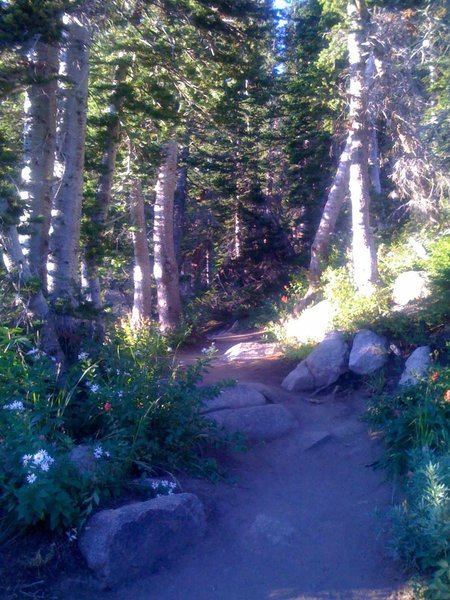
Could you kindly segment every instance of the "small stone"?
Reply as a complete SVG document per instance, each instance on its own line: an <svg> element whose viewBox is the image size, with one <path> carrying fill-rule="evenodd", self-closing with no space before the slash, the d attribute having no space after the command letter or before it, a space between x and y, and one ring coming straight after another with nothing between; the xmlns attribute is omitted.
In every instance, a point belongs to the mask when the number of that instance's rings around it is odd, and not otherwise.
<svg viewBox="0 0 450 600"><path fill-rule="evenodd" d="M214 398L205 401L202 413L206 414L217 410L239 408L266 404L266 398L259 392L250 386L245 384L238 384L236 386L222 390L220 394Z"/></svg>
<svg viewBox="0 0 450 600"><path fill-rule="evenodd" d="M367 375L375 372L380 369L386 364L388 357L388 348L386 339L369 330L361 330L355 336L349 359L349 370L359 375Z"/></svg>
<svg viewBox="0 0 450 600"><path fill-rule="evenodd" d="M269 441L280 437L288 433L298 426L298 422L289 410L280 404L269 404L262 406L258 406L236 409L221 410L208 415L213 419L229 433L241 433L250 441Z"/></svg>
<svg viewBox="0 0 450 600"><path fill-rule="evenodd" d="M223 360L228 361L251 360L255 360L261 358L279 356L282 354L279 346L274 343L250 342L243 342L235 345L228 349L223 356Z"/></svg>
<svg viewBox="0 0 450 600"><path fill-rule="evenodd" d="M73 448L69 453L68 458L80 475L87 477L94 475L98 467L98 461L94 454L93 447L85 444L81 444Z"/></svg>
<svg viewBox="0 0 450 600"><path fill-rule="evenodd" d="M425 272L419 271L408 271L400 274L396 279L393 286L393 299L394 303L400 306L405 306L411 302L428 297L430 294L430 290L427 278Z"/></svg>
<svg viewBox="0 0 450 600"><path fill-rule="evenodd" d="M431 350L429 346L423 346L416 348L406 361L404 370L399 382L399 386L408 386L417 385L421 379L425 377L431 363L430 354Z"/></svg>

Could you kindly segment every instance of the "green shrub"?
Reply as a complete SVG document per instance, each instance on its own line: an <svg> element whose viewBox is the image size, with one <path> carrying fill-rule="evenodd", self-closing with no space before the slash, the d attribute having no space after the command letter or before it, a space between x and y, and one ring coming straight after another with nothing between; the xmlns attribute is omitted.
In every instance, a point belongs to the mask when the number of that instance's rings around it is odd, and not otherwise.
<svg viewBox="0 0 450 600"><path fill-rule="evenodd" d="M336 307L334 322L334 328L341 329L350 332L366 327L373 327L377 320L381 317L388 314L390 293L388 289L384 288L380 288L368 297L358 292L353 283L349 271L346 267L341 267L337 269L328 268L325 272L323 277L324 283L324 296Z"/></svg>
<svg viewBox="0 0 450 600"><path fill-rule="evenodd" d="M392 514L393 532L393 548L397 557L402 559L407 565L424 571L437 568L439 561L447 558L450 550L450 454L440 455L434 452L426 451L418 451L410 455L408 476L405 492L406 498L402 504L395 507Z"/></svg>
<svg viewBox="0 0 450 600"><path fill-rule="evenodd" d="M440 325L448 321L450 314L450 235L446 235L438 239L430 248L430 256L426 264L426 268L429 274L432 288L432 294L428 308L431 318L432 326Z"/></svg>
<svg viewBox="0 0 450 600"><path fill-rule="evenodd" d="M367 421L383 431L386 448L385 464L392 472L401 473L407 470L409 453L416 449L428 448L443 453L450 451L450 367L437 367L429 377L416 386L410 386L393 397L386 395L376 398L368 406Z"/></svg>
<svg viewBox="0 0 450 600"><path fill-rule="evenodd" d="M181 369L173 358L165 338L148 325L133 330L128 323L123 323L110 332L102 346L80 354L78 362L68 374L63 389L58 384L53 363L46 355L31 346L29 339L18 330L0 329L0 461L3 466L0 476L0 515L3 533L42 522L52 529L67 530L78 526L102 499L120 491L128 479L146 473L185 470L206 475L214 473L215 463L204 454L205 442L216 440L216 429L213 423L201 415L202 400L217 394L218 387L198 387L203 371L210 361L210 353L191 367ZM86 477L79 473L69 459L69 451L79 443L91 448L97 465L94 473Z"/></svg>

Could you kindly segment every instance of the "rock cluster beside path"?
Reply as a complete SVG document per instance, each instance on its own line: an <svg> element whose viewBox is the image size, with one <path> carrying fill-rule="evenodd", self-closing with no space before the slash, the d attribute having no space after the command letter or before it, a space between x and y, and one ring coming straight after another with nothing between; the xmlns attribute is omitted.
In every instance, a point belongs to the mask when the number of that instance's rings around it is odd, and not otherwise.
<svg viewBox="0 0 450 600"><path fill-rule="evenodd" d="M262 441L269 441L285 435L298 426L296 419L286 407L280 404L269 403L266 397L259 391L249 384L239 384L233 387L224 389L217 397L205 403L204 413L229 433L241 433L250 442Z"/></svg>
<svg viewBox="0 0 450 600"><path fill-rule="evenodd" d="M350 372L360 376L365 376L375 373L385 366L389 358L390 350L388 341L383 337L369 330L361 330L355 334L349 352L349 345L341 332L331 332L326 337L297 367L286 376L282 383L282 387L289 391L311 391L324 388L336 382L343 373ZM419 380L425 376L430 364L430 349L427 345L416 349L406 361L405 368L399 383L401 386L417 384Z"/></svg>

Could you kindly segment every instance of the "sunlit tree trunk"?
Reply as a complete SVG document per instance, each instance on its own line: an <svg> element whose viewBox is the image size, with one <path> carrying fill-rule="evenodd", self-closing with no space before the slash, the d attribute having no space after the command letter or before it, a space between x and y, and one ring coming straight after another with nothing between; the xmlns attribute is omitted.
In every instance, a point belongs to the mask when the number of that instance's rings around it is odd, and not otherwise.
<svg viewBox="0 0 450 600"><path fill-rule="evenodd" d="M29 54L31 84L25 94L24 162L21 196L26 203L29 220L30 237L27 242L29 267L32 275L39 278L44 292L47 287L47 261L49 245L49 235L51 212L53 176L56 145L56 101L58 66L58 48L38 41L34 45Z"/></svg>
<svg viewBox="0 0 450 600"><path fill-rule="evenodd" d="M377 280L377 264L375 246L369 220L369 207L370 203L368 161L368 94L366 78L366 67L367 51L365 47L367 40L368 15L364 0L354 1L348 2L348 13L350 20L350 30L348 36L348 43L350 74L349 94L350 98L349 114L351 126L349 189L352 208L352 234L353 274L355 285L361 293L370 295Z"/></svg>
<svg viewBox="0 0 450 600"><path fill-rule="evenodd" d="M331 236L335 228L336 222L343 204L348 193L351 155L351 136L349 135L347 139L345 147L341 155L335 177L327 198L319 226L314 239L311 249L311 255L309 269L309 274L310 292L316 288L324 268L325 262L328 254Z"/></svg>
<svg viewBox="0 0 450 600"><path fill-rule="evenodd" d="M153 233L154 249L154 276L156 281L158 310L160 327L164 330L175 326L179 323L182 313L179 286L179 276L174 247L174 230L173 226L174 196L176 183L178 147L176 141L170 140L164 148L164 158L158 174L154 214L154 229Z"/></svg>
<svg viewBox="0 0 450 600"><path fill-rule="evenodd" d="M105 141L103 154L101 162L101 171L96 192L94 210L91 216L91 221L97 231L91 236L86 245L85 252L86 279L89 298L95 308L100 309L102 304L101 299L101 288L98 270L99 265L98 254L98 244L104 230L111 201L112 188L117 156L121 135L121 114L125 97L121 89L121 84L125 81L128 71L128 64L122 63L117 66L114 81L114 88L110 100L108 122L105 133Z"/></svg>
<svg viewBox="0 0 450 600"><path fill-rule="evenodd" d="M152 301L151 292L151 279L152 277L148 243L147 239L145 213L141 182L136 178L131 181L130 198L130 209L132 229L132 237L134 253L134 268L133 272L134 292L134 296L132 314L132 322L138 323L151 318Z"/></svg>
<svg viewBox="0 0 450 600"><path fill-rule="evenodd" d="M41 322L41 346L45 352L56 359L59 364L64 363L64 357L57 336L55 326L49 306L41 289L37 288L32 282L33 274L30 268L27 258L24 254L15 223L8 213L8 206L6 201L0 198L0 242L5 266L16 288L18 296L27 310L35 320Z"/></svg>
<svg viewBox="0 0 450 600"><path fill-rule="evenodd" d="M85 16L70 15L65 17L67 34L65 51L62 58L63 74L67 81L61 91L62 95L61 109L62 113L58 133L58 159L60 174L54 201L54 217L50 248L51 252L50 275L52 301L65 300L74 307L77 303L79 272L80 236L86 120L88 80L89 65L88 64L91 35L89 22Z"/></svg>
<svg viewBox="0 0 450 600"><path fill-rule="evenodd" d="M378 134L375 125L371 124L369 131L369 170L371 186L375 194L380 195L382 190L381 187L380 164L378 140Z"/></svg>

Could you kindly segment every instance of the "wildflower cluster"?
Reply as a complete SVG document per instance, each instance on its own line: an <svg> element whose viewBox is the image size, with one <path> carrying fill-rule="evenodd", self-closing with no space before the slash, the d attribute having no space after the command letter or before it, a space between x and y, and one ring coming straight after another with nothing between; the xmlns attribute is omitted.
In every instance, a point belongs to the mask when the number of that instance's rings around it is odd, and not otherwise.
<svg viewBox="0 0 450 600"><path fill-rule="evenodd" d="M93 452L95 459L99 459L103 457L108 458L110 458L110 453L109 451L105 451L102 446L99 444L94 447Z"/></svg>
<svg viewBox="0 0 450 600"><path fill-rule="evenodd" d="M3 406L3 409L12 411L21 412L25 410L25 407L22 401L18 400L14 401L9 404Z"/></svg>
<svg viewBox="0 0 450 600"><path fill-rule="evenodd" d="M55 459L49 455L47 451L42 449L33 455L27 454L22 457L22 465L29 470L26 476L26 479L29 484L33 484L37 479L36 472L42 471L43 472L48 472L51 466L55 461Z"/></svg>
<svg viewBox="0 0 450 600"><path fill-rule="evenodd" d="M156 496L159 497L165 495L170 495L174 494L177 484L174 482L166 480L162 480L158 481L151 481L151 488L156 492Z"/></svg>

